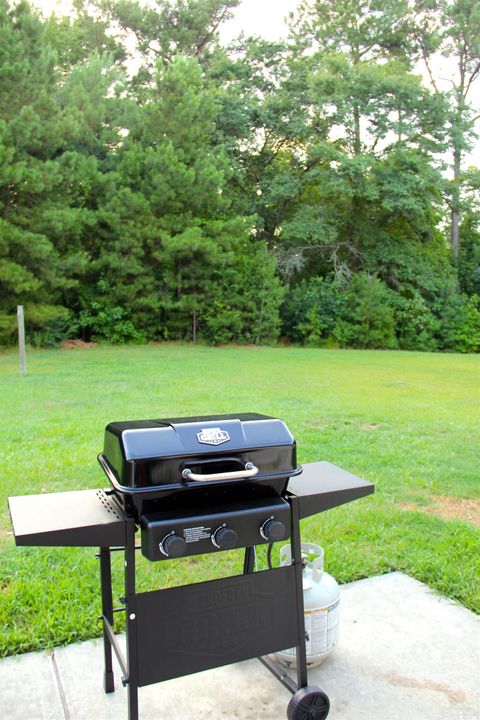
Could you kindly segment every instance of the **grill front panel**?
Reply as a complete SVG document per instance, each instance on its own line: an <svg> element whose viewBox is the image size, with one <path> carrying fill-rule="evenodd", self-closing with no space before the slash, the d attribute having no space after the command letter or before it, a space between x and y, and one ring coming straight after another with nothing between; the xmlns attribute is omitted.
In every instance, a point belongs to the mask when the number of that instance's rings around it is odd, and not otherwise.
<svg viewBox="0 0 480 720"><path fill-rule="evenodd" d="M290 505L281 498L273 498L270 502L260 501L249 503L229 504L215 508L214 512L199 513L193 508L190 513L179 516L163 513L141 516L141 543L143 555L153 561L163 560L173 557L187 556L220 551L234 548L252 546L287 539L290 534Z"/></svg>
<svg viewBox="0 0 480 720"><path fill-rule="evenodd" d="M138 679L141 686L268 654L299 643L299 631L297 617L295 570L292 565L269 571L265 571L164 590L137 594L136 617L138 647L142 649L138 654Z"/></svg>

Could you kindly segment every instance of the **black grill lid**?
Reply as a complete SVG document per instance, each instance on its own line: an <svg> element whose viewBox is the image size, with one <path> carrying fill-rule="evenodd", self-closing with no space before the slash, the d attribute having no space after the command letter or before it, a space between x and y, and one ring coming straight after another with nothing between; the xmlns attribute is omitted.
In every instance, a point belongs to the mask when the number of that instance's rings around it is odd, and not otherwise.
<svg viewBox="0 0 480 720"><path fill-rule="evenodd" d="M179 418L137 421L113 422L107 425L105 433L105 454L107 458L114 445L118 445L123 457L126 461L153 459L216 453L220 451L236 452L240 450L283 445L294 445L294 439L285 424L279 419L255 413Z"/></svg>
<svg viewBox="0 0 480 720"><path fill-rule="evenodd" d="M113 422L106 426L103 454L98 458L115 488L142 488L176 484L185 485L185 476L181 476L188 463L194 473L212 473L236 471L238 479L242 479L241 471L253 462L258 469L255 481L267 475L287 478L298 471L296 464L296 445L293 437L283 421L272 417L255 413L223 415L120 422ZM211 463L220 463L224 465L213 467Z"/></svg>

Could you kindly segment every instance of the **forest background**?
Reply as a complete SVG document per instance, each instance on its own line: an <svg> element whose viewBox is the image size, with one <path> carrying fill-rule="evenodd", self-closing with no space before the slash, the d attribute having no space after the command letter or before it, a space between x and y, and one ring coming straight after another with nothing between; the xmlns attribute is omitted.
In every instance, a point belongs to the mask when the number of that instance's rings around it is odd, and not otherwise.
<svg viewBox="0 0 480 720"><path fill-rule="evenodd" d="M290 17L288 35L277 42L242 36L225 46L219 32L241 0L173 0L143 4L128 0L77 0L70 16L43 16L31 5L0 0L0 343L15 342L16 305L24 304L29 342L47 346L72 337L120 342L176 339L221 343L297 342L312 345L463 351L480 351L480 169L466 164L479 118L480 2L471 0L309 0ZM453 74L447 86L437 74L438 58L448 61Z"/></svg>

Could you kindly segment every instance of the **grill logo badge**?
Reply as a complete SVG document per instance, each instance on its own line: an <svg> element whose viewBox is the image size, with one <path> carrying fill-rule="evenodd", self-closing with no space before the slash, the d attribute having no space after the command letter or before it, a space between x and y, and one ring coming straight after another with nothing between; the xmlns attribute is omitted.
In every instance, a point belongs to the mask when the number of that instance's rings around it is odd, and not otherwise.
<svg viewBox="0 0 480 720"><path fill-rule="evenodd" d="M203 664L210 657L231 658L236 654L241 653L242 647L260 643L263 650L266 641L270 647L273 630L279 630L276 609L276 599L273 593L260 592L256 583L242 579L241 583L230 582L225 579L213 589L189 589L188 593L177 594L177 608L161 620L165 628L167 641L166 648L175 655L175 663L192 664L191 657L197 655L201 656L200 665L193 661L197 669L203 669Z"/></svg>
<svg viewBox="0 0 480 720"><path fill-rule="evenodd" d="M197 433L197 438L199 443L211 445L216 446L229 441L230 439L229 433L219 428L208 428L206 429L202 429L201 432Z"/></svg>

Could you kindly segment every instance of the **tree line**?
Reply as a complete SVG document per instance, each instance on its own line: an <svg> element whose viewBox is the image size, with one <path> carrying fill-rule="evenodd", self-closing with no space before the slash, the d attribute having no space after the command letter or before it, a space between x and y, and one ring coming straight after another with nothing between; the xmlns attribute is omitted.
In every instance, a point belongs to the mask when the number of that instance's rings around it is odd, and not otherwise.
<svg viewBox="0 0 480 720"><path fill-rule="evenodd" d="M465 162L475 139L475 91L480 73L480 3L469 0L307 0L290 16L288 38L277 42L242 36L226 47L220 40L220 29L240 0L162 0L144 5L133 0L77 0L72 17L43 16L28 3L0 0L0 343L15 341L15 305L24 304L29 341L44 346L72 337L120 342L178 339L216 343L288 341L314 345L468 351L480 350L480 171ZM443 83L441 65L449 67L451 81Z"/></svg>

